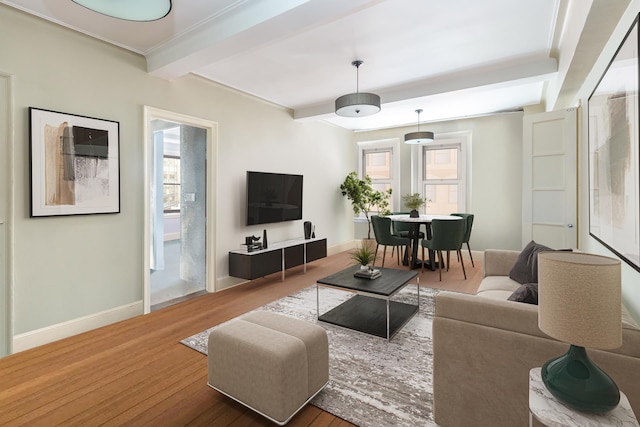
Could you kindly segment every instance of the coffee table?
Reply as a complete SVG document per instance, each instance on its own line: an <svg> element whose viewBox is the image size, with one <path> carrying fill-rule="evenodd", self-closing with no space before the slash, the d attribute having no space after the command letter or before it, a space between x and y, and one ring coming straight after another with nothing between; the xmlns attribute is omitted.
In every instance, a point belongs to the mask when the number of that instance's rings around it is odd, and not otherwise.
<svg viewBox="0 0 640 427"><path fill-rule="evenodd" d="M381 277L374 279L366 279L354 277L354 273L359 270L360 266L354 266L316 281L317 297L317 320L322 321L373 335L389 340L419 311L419 278L417 272L384 268L377 268L383 273ZM319 311L320 286L334 288L347 291L354 291L358 293L343 303L321 315ZM391 298L408 285L411 280L417 277L418 290L417 301L416 305L391 300Z"/></svg>

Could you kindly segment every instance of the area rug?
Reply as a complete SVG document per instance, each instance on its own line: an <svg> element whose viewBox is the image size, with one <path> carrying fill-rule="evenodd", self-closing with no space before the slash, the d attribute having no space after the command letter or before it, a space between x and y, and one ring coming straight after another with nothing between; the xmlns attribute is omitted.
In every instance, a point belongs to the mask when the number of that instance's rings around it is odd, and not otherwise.
<svg viewBox="0 0 640 427"><path fill-rule="evenodd" d="M365 427L396 426L437 426L433 420L432 375L432 345L431 341L432 321L435 305L434 300L437 290L429 288L420 288L420 310L390 341L316 320L316 286L314 285L257 309L272 311L321 325L327 332L329 340L330 364L330 383L310 402L315 406L359 426ZM320 314L324 313L355 294L321 286L319 292ZM206 355L208 335L215 327L185 339L180 342ZM410 284L392 299L415 304L418 288Z"/></svg>

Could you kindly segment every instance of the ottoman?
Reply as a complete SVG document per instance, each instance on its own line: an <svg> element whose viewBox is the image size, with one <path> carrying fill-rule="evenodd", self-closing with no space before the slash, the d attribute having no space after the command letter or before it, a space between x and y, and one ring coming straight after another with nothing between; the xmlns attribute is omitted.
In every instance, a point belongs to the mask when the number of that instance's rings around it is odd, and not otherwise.
<svg viewBox="0 0 640 427"><path fill-rule="evenodd" d="M218 391L230 397L280 425L285 424L328 383L328 341L326 331L318 325L267 311L258 311L228 322L213 330L209 335L208 348L208 385Z"/></svg>

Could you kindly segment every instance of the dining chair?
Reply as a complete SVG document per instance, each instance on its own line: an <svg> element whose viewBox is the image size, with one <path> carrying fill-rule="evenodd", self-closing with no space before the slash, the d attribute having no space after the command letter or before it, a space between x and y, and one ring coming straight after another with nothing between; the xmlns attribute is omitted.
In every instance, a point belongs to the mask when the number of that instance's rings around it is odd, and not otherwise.
<svg viewBox="0 0 640 427"><path fill-rule="evenodd" d="M403 237L409 237L411 224L407 222L399 221L392 221L392 228L394 236ZM409 215L411 212L393 212L392 215ZM421 239L424 238L424 233L421 231L418 232L419 236L417 237ZM394 254L395 247L392 247L392 257Z"/></svg>
<svg viewBox="0 0 640 427"><path fill-rule="evenodd" d="M449 251L455 250L458 254L462 267L465 280L467 279L463 260L461 254L462 243L466 227L464 219L460 220L444 219L433 219L431 223L431 231L432 239L421 239L422 253L422 258L425 258L424 250L426 248L436 252L438 259L439 274L440 282L442 279L443 251L447 251L447 271L449 268ZM421 270L424 272L424 262Z"/></svg>
<svg viewBox="0 0 640 427"><path fill-rule="evenodd" d="M475 267L470 248L469 243L474 218L474 214L464 213L452 213L451 216L458 216L464 218L466 221L466 228L465 233L463 239L463 243L465 243L468 249L468 250L472 264L472 267Z"/></svg>
<svg viewBox="0 0 640 427"><path fill-rule="evenodd" d="M391 219L377 215L373 215L371 219L376 241L375 259L377 259L378 250L380 245L384 246L382 265L383 268L386 254L387 246L398 247L397 256L398 266L400 263L400 248L409 244L409 239L405 237L394 236L391 231L392 223Z"/></svg>

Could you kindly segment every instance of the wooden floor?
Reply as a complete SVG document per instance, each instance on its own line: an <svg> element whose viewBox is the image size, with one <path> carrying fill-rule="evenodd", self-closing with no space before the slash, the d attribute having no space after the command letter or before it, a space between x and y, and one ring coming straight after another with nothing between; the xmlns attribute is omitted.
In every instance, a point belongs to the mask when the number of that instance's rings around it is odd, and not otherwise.
<svg viewBox="0 0 640 427"><path fill-rule="evenodd" d="M300 266L287 271L287 279L281 282L279 273L213 294L209 294L138 317L0 359L0 425L49 426L53 425L78 426L108 425L155 426L237 426L272 425L268 421L206 386L207 361L205 356L179 343L184 338L313 284L318 279L351 265L347 251L309 264L305 275ZM439 283L437 272L425 271L419 282L424 286L474 293L481 279L480 259L475 260L475 269L466 261L468 280L463 279L461 270L453 255L451 270L443 273L443 281ZM295 426L348 426L352 424L308 404L288 425ZM387 256L385 267L397 268L395 260Z"/></svg>

